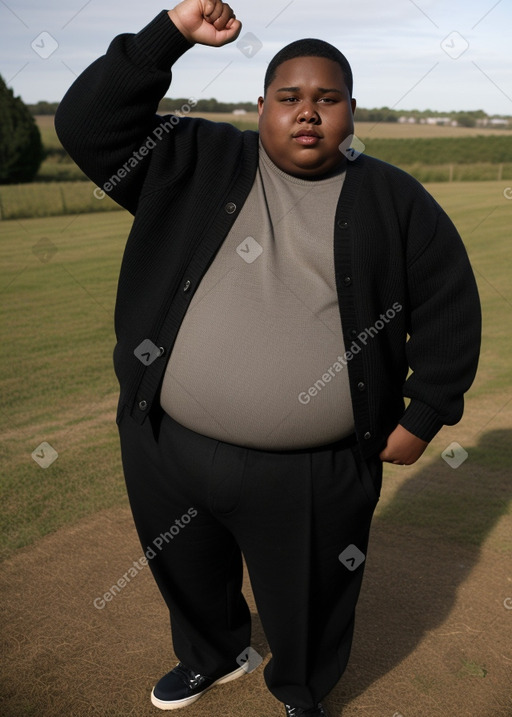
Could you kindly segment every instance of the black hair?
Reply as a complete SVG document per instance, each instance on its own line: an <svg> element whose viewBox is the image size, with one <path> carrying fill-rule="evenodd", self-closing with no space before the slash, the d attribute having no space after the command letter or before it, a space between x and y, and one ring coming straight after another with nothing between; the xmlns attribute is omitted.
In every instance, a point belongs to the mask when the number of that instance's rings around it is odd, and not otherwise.
<svg viewBox="0 0 512 717"><path fill-rule="evenodd" d="M273 58L268 65L264 80L264 94L266 94L269 85L271 84L275 77L277 69L283 62L301 57L323 57L334 61L341 67L344 77L345 83L351 98L353 89L353 80L352 71L349 63L345 56L335 47L326 41L311 38L307 38L292 42L280 50Z"/></svg>

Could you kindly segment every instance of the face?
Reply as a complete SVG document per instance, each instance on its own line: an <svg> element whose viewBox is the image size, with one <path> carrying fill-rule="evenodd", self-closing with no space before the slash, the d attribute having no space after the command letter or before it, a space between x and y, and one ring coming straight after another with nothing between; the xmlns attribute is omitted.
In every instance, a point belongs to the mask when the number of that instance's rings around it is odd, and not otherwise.
<svg viewBox="0 0 512 717"><path fill-rule="evenodd" d="M284 172L307 179L321 176L343 165L345 158L338 147L354 130L353 113L357 102L350 98L341 67L330 59L318 57L299 57L282 63L277 69L274 80L268 87L265 98L260 97L258 101L259 129L262 144L272 161Z"/></svg>

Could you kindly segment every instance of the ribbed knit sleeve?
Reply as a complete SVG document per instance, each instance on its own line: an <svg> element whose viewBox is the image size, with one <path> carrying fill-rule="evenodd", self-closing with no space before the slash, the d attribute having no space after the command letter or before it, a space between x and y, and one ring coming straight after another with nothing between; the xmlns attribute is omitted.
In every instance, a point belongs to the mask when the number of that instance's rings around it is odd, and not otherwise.
<svg viewBox="0 0 512 717"><path fill-rule="evenodd" d="M134 213L151 159L151 152L140 151L150 139L155 142L153 131L160 120L156 115L159 102L169 87L171 80L171 66L191 45L173 24L166 11L163 11L138 34L122 34L113 40L106 54L98 59L81 74L68 91L58 107L55 120L56 131L65 149L89 177L100 187L106 187L109 194L124 207ZM120 181L109 182L110 177L115 177Z"/></svg>
<svg viewBox="0 0 512 717"><path fill-rule="evenodd" d="M409 339L406 346L406 351L411 373L404 385L404 396L412 399L401 421L403 427L428 442L444 424L453 425L461 419L464 404L463 395L470 387L476 372L479 354L481 330L481 311L476 283L465 248L457 231L450 219L428 194L428 199L417 203L412 212L409 227L407 280L409 301ZM421 243L417 239L425 236L430 223L430 239Z"/></svg>

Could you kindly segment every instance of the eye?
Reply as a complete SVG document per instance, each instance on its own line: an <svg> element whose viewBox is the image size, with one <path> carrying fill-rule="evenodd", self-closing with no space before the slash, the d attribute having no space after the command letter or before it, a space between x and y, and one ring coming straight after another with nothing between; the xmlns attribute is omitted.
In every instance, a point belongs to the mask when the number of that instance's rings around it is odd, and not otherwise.
<svg viewBox="0 0 512 717"><path fill-rule="evenodd" d="M330 97L325 97L318 100L321 102L330 104L334 104L336 101L334 98Z"/></svg>
<svg viewBox="0 0 512 717"><path fill-rule="evenodd" d="M294 97L286 97L281 100L283 102L294 102L298 100L298 98Z"/></svg>

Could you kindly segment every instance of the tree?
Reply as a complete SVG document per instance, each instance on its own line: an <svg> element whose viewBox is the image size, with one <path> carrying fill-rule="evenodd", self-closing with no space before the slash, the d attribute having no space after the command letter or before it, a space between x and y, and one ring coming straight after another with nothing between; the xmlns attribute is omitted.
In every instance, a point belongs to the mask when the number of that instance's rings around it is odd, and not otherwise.
<svg viewBox="0 0 512 717"><path fill-rule="evenodd" d="M44 152L40 132L33 117L21 98L15 97L12 90L8 88L0 75L0 184L31 182L36 175L44 156Z"/></svg>
<svg viewBox="0 0 512 717"><path fill-rule="evenodd" d="M455 118L459 126L464 127L476 127L476 120L472 112L456 112Z"/></svg>

